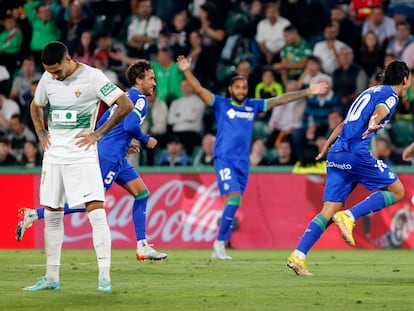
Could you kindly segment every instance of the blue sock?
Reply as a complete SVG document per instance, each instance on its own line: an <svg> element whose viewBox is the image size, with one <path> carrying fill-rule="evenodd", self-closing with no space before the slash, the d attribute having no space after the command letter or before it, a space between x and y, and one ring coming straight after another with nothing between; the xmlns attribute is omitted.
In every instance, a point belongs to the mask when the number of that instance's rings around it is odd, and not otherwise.
<svg viewBox="0 0 414 311"><path fill-rule="evenodd" d="M225 205L223 213L220 222L219 226L219 230L217 240L222 241L227 241L229 238L232 231L234 219L234 216L241 202L241 197L239 196L235 196L229 198L226 205Z"/></svg>
<svg viewBox="0 0 414 311"><path fill-rule="evenodd" d="M145 190L136 196L135 199L132 213L134 226L136 234L136 237L137 241L140 240L146 239L146 211L147 203L150 193L148 189L145 189Z"/></svg>
<svg viewBox="0 0 414 311"><path fill-rule="evenodd" d="M328 221L323 215L319 214L309 223L309 224L302 237L296 249L300 251L306 255L307 253L318 240L325 229L327 227Z"/></svg>
<svg viewBox="0 0 414 311"><path fill-rule="evenodd" d="M70 209L67 203L65 203L64 208L64 215L74 213L81 212L85 212L86 210L86 208ZM43 219L44 217L44 208L39 208L37 209L36 209L38 217L38 219Z"/></svg>
<svg viewBox="0 0 414 311"><path fill-rule="evenodd" d="M362 216L370 214L380 210L397 202L394 195L391 191L383 190L385 191L379 191L375 192L359 203L348 210L353 214L355 221Z"/></svg>
<svg viewBox="0 0 414 311"><path fill-rule="evenodd" d="M44 217L44 210L46 210L42 207L43 208L37 208L36 211L37 211L38 219L43 219Z"/></svg>

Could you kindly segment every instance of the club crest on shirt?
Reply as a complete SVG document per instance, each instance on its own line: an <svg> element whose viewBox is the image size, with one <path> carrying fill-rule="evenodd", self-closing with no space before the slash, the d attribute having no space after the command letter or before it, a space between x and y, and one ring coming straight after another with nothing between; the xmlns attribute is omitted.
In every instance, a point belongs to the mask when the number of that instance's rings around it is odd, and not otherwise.
<svg viewBox="0 0 414 311"><path fill-rule="evenodd" d="M74 93L77 98L79 98L80 97L82 93L80 89L77 89Z"/></svg>

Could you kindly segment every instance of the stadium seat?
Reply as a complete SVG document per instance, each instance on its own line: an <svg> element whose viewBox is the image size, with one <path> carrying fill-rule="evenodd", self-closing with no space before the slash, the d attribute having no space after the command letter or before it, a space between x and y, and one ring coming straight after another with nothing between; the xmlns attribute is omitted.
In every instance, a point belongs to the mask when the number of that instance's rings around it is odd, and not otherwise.
<svg viewBox="0 0 414 311"><path fill-rule="evenodd" d="M389 130L389 135L392 141L396 146L398 148L403 148L407 146L414 141L414 120L410 120L400 119L399 120L395 120L391 122L391 126Z"/></svg>
<svg viewBox="0 0 414 311"><path fill-rule="evenodd" d="M266 121L256 120L255 122L254 120L253 131L253 137L260 137L265 139L266 140L270 134L267 122Z"/></svg>

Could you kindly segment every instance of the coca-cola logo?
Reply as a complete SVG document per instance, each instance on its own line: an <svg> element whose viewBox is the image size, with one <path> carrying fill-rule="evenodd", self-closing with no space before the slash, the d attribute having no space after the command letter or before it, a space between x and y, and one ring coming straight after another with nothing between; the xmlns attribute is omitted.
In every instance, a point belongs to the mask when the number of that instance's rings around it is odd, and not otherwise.
<svg viewBox="0 0 414 311"><path fill-rule="evenodd" d="M192 180L181 180L175 179L162 184L158 188L153 189L147 204L147 237L148 241L160 240L167 243L176 240L184 242L211 242L216 238L217 219L221 216L223 203L216 182L205 185L200 182ZM132 213L134 198L122 189L115 191L109 191L106 195L105 207L109 224L111 229L112 241L121 241L130 242L135 241L135 234L131 231ZM70 215L69 226L76 230L66 230L65 242L75 243L92 237L88 219L87 213L75 213Z"/></svg>

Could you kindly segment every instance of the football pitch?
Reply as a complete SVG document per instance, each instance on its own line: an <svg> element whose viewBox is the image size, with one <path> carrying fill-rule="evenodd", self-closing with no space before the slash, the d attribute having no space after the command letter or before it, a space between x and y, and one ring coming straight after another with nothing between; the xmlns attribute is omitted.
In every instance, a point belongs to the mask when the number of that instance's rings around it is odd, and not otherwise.
<svg viewBox="0 0 414 311"><path fill-rule="evenodd" d="M94 250L71 250L65 249L62 254L61 279L61 289L57 291L26 292L21 288L34 284L45 272L45 253L40 250L0 250L0 286L1 293L0 310L152 310L342 310L414 310L414 250L347 250L343 251L323 250L311 251L309 255L309 270L315 275L310 277L299 277L286 268L285 262L291 251L285 250L229 250L228 254L234 257L231 261L210 260L211 250L165 250L169 256L167 260L156 262L136 262L133 250L113 249L111 271L113 294L97 293L97 266Z"/></svg>

